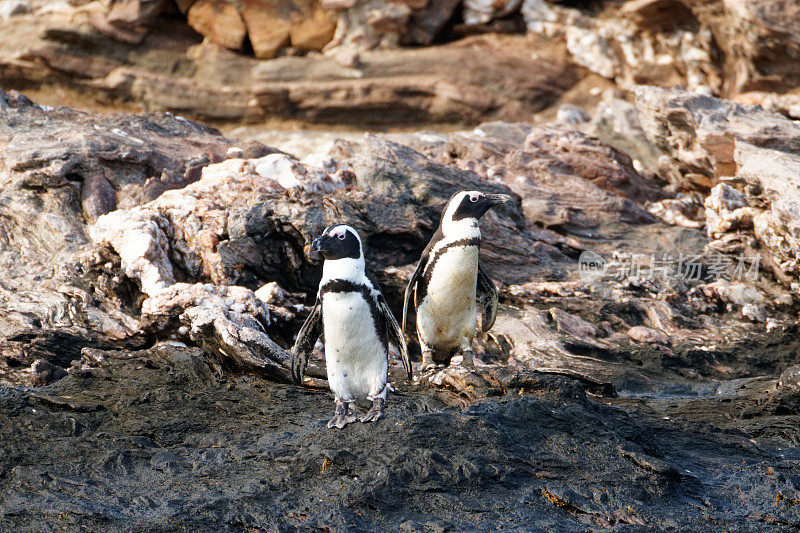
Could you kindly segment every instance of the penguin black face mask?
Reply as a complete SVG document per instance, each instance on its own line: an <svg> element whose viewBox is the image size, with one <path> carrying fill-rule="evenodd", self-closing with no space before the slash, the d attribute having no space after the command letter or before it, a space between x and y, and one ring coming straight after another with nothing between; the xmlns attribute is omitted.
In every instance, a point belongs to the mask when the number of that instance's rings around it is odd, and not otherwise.
<svg viewBox="0 0 800 533"><path fill-rule="evenodd" d="M326 260L334 260L346 258L359 259L361 255L360 243L356 235L341 225L327 227L322 235L313 241L312 245L312 249L321 253Z"/></svg>
<svg viewBox="0 0 800 533"><path fill-rule="evenodd" d="M472 218L479 219L492 207L505 204L512 202L512 196L501 194L486 194L476 191L469 191L463 197L460 203L453 214L452 220L456 221L467 218Z"/></svg>

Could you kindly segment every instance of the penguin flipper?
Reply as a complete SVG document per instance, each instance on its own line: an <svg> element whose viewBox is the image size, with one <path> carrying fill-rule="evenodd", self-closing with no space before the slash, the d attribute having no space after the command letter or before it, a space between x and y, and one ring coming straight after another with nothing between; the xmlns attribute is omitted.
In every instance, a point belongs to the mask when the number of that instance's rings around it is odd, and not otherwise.
<svg viewBox="0 0 800 533"><path fill-rule="evenodd" d="M291 368L292 378L295 384L301 385L308 362L309 357L314 348L317 340L322 332L322 307L320 299L318 297L312 310L299 332L294 346L292 350L292 363Z"/></svg>
<svg viewBox="0 0 800 533"><path fill-rule="evenodd" d="M417 282L424 270L428 260L428 256L427 253L423 253L417 265L415 270L410 279L405 291L401 334L404 335L406 331L408 309L409 303L414 296Z"/></svg>
<svg viewBox="0 0 800 533"><path fill-rule="evenodd" d="M382 294L379 298L379 310L385 321L389 342L393 343L399 350L403 364L405 368L409 379L412 379L412 368L403 331L397 321Z"/></svg>
<svg viewBox="0 0 800 533"><path fill-rule="evenodd" d="M496 319L499 297L497 289L494 283L480 265L479 262L477 280L476 299L481 311L481 330L485 332L490 330L494 324Z"/></svg>

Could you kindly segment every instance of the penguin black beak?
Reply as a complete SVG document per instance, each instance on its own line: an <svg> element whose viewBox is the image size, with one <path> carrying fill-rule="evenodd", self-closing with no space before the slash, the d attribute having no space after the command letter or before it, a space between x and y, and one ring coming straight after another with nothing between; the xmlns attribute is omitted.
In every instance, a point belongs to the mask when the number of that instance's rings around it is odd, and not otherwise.
<svg viewBox="0 0 800 533"><path fill-rule="evenodd" d="M312 243L312 250L317 252L321 252L325 251L328 247L328 238L324 236L315 239Z"/></svg>

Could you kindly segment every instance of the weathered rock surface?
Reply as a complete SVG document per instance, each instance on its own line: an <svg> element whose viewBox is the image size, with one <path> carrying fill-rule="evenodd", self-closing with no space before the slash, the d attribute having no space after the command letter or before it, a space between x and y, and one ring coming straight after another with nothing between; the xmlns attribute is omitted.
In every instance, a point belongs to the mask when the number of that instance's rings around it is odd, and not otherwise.
<svg viewBox="0 0 800 533"><path fill-rule="evenodd" d="M96 291L122 291L124 298L135 298L122 281L112 273L103 289L77 285L70 282L85 273L74 255L90 242L86 226L105 213L151 200L166 190L179 188L199 179L202 167L235 154L264 155L275 151L252 142L237 145L213 130L182 118L168 115L112 115L101 117L64 108L54 109L42 108L19 94L0 93L6 106L0 113L0 213L3 223L0 233L0 278L5 296L4 303L9 311L0 318L5 338L21 333L31 326L38 328L75 326L110 333L117 339L129 335L133 323L124 318L99 315L83 317L87 321L81 327L74 306L93 309ZM96 255L84 258L86 264L103 259Z"/></svg>
<svg viewBox="0 0 800 533"><path fill-rule="evenodd" d="M725 0L724 5L728 24L719 26L716 36L726 53L726 66L732 74L731 87L735 92L754 90L781 91L800 86L800 69L793 59L800 51L800 5L790 0Z"/></svg>
<svg viewBox="0 0 800 533"><path fill-rule="evenodd" d="M512 374L505 381L516 384L518 393L461 409L446 408L434 391L412 388L391 396L386 419L374 424L350 426L346 432L329 432L323 427L332 405L327 394L245 377L223 377L199 350L158 345L150 350L130 353L108 352L100 361L87 354L69 377L43 389L2 388L0 395L0 474L0 525L5 529L35 528L56 522L68 528L169 529L178 523L195 529L329 527L372 529L392 524L411 529L554 528L581 531L588 527L733 528L789 527L798 525L797 450L752 443L741 431L721 431L708 424L679 419L672 401L670 416L643 414L588 399L579 383L563 377ZM787 437L798 433L786 425Z"/></svg>
<svg viewBox="0 0 800 533"><path fill-rule="evenodd" d="M793 59L800 51L797 8L793 0L715 0L707 2L672 0L568 3L528 0L489 1L291 0L114 1L72 4L36 1L24 8L8 0L8 15L0 16L0 82L8 89L38 89L47 102L62 101L66 94L83 108L125 104L136 109L174 112L217 122L256 122L277 117L313 122L388 125L413 122L475 124L490 120L530 120L574 89L569 101L592 107L605 83L627 91L639 84L686 87L700 92L764 102L765 106L796 116L800 69Z"/></svg>
<svg viewBox="0 0 800 533"><path fill-rule="evenodd" d="M47 101L49 83L63 84L58 100L63 101L65 92L78 108L107 107L109 102L142 110L164 111L217 122L255 122L277 118L326 123L394 125L424 122L477 123L485 119L513 120L522 114L531 115L548 107L581 78L581 73L561 45L534 36L508 35L479 36L440 46L416 49L379 49L348 53L346 47L327 55L285 56L266 61L238 54L209 40L203 41L187 26L177 26L174 19L158 18L138 45L119 40L93 26L92 10L100 9L95 1L65 19L63 13L30 13L0 23L0 48L0 83L5 88L21 89L40 88ZM256 4L255 27L307 40L296 46L312 48L313 32L319 24L312 19L305 35L295 36L295 27L280 30ZM264 35L252 41L256 53L263 57L274 55L273 36ZM226 11L236 10L231 3L205 0L192 6L193 10L210 4ZM209 24L230 26L219 13L209 17ZM244 38L242 31L227 31L227 39L237 42ZM547 49L547 57L531 56ZM280 16L293 18L291 11ZM241 30L242 21L232 24Z"/></svg>
<svg viewBox="0 0 800 533"><path fill-rule="evenodd" d="M708 186L714 186L705 202L709 220L708 233L714 240L709 247L747 256L750 262L761 263L796 292L799 274L798 261L800 250L795 226L800 209L800 126L793 121L757 108L743 106L727 101L675 90L642 87L637 90L637 106L641 114L643 127L652 141L673 154L673 160L680 173L706 175Z"/></svg>
<svg viewBox="0 0 800 533"><path fill-rule="evenodd" d="M388 522L408 529L565 528L640 526L685 529L798 525L799 405L794 387L798 347L796 289L718 243L759 240L764 261L792 251L772 247L791 238L791 217L778 227L776 214L794 196L774 189L796 173L790 163L799 151L786 119L689 92L641 88L636 110L605 97L608 108L625 110L618 119L557 120L547 125L493 122L460 132L369 135L316 145L302 158L258 144L236 143L192 122L167 115L102 116L37 106L16 93L4 93L0 122L1 197L6 206L33 206L35 210L6 208L0 221L0 440L0 529L15 529L62 522L69 527L171 528L179 519L195 528L375 527ZM397 362L391 364L392 393L387 420L335 434L321 424L332 409L320 350L312 359L304 389L287 384L287 352L316 292L321 260L310 251L310 241L332 222L346 221L362 232L371 268L398 316L405 284L450 194L466 187L513 194L517 202L482 219L482 262L499 286L501 301L496 325L476 340L476 369L451 366L403 378ZM679 196L687 173L699 174L710 184ZM164 174L168 187L150 185ZM766 172L777 157L780 172Z"/></svg>

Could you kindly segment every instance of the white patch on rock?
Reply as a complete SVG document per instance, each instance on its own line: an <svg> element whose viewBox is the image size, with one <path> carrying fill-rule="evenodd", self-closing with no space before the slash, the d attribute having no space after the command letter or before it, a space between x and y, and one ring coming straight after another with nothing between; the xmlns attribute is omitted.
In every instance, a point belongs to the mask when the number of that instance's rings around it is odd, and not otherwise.
<svg viewBox="0 0 800 533"><path fill-rule="evenodd" d="M765 307L768 302L767 298L763 295L754 287L745 283L739 282L732 282L725 279L720 279L704 286L703 291L708 297L717 296L723 301L736 306L741 306L741 311L744 316L755 322L766 322L767 318Z"/></svg>
<svg viewBox="0 0 800 533"><path fill-rule="evenodd" d="M255 171L261 176L276 180L280 185L287 189L298 188L302 187L302 181L298 178L296 169L297 165L297 161L287 155L281 154L271 154L255 161Z"/></svg>
<svg viewBox="0 0 800 533"><path fill-rule="evenodd" d="M29 2L26 0L2 0L0 3L0 20L7 20L13 16L30 12L31 8Z"/></svg>
<svg viewBox="0 0 800 533"><path fill-rule="evenodd" d="M712 188L704 203L706 212L706 223L708 236L715 239L719 239L732 230L753 229L754 217L762 211L750 207L744 194L727 184L721 183Z"/></svg>
<svg viewBox="0 0 800 533"><path fill-rule="evenodd" d="M573 125L589 122L590 118L588 114L579 106L572 104L563 104L558 108L557 115L557 119L558 121Z"/></svg>
<svg viewBox="0 0 800 533"><path fill-rule="evenodd" d="M657 202L649 203L646 208L648 212L655 216L664 222L671 225L690 228L702 228L704 224L702 217L702 202L691 195L684 195L683 197L672 199L665 199Z"/></svg>
<svg viewBox="0 0 800 533"><path fill-rule="evenodd" d="M142 216L142 210L137 208L132 210L118 210L99 217L98 221L89 228L89 234L94 242L113 247L120 257L123 269L129 278L139 279L144 293L152 296L169 285L174 281L172 265L168 257L169 241L155 219Z"/></svg>
<svg viewBox="0 0 800 533"><path fill-rule="evenodd" d="M285 302L287 295L285 290L279 286L277 282L271 282L264 285L253 293L257 298L266 304L270 303L273 304L281 304Z"/></svg>
<svg viewBox="0 0 800 533"><path fill-rule="evenodd" d="M525 0L521 8L521 13L525 21L527 27L531 32L551 37L557 32L563 21L560 21L562 15L553 8L552 4L544 0ZM569 10L563 10L563 12L569 12Z"/></svg>
<svg viewBox="0 0 800 533"><path fill-rule="evenodd" d="M606 78L613 79L619 71L619 60L607 40L594 31L570 25L566 30L567 48L577 63Z"/></svg>
<svg viewBox="0 0 800 533"><path fill-rule="evenodd" d="M522 0L464 0L463 5L463 13L464 23L468 25L477 25L486 24L498 18L500 18L512 13L520 7Z"/></svg>
<svg viewBox="0 0 800 533"><path fill-rule="evenodd" d="M292 157L285 154L272 154L252 161L256 173L263 177L275 180L285 189L301 189L309 192L322 193L330 193L343 186L342 180L335 179L328 173L324 167L335 165L329 157L326 162L318 161L323 167L312 166L305 164Z"/></svg>

